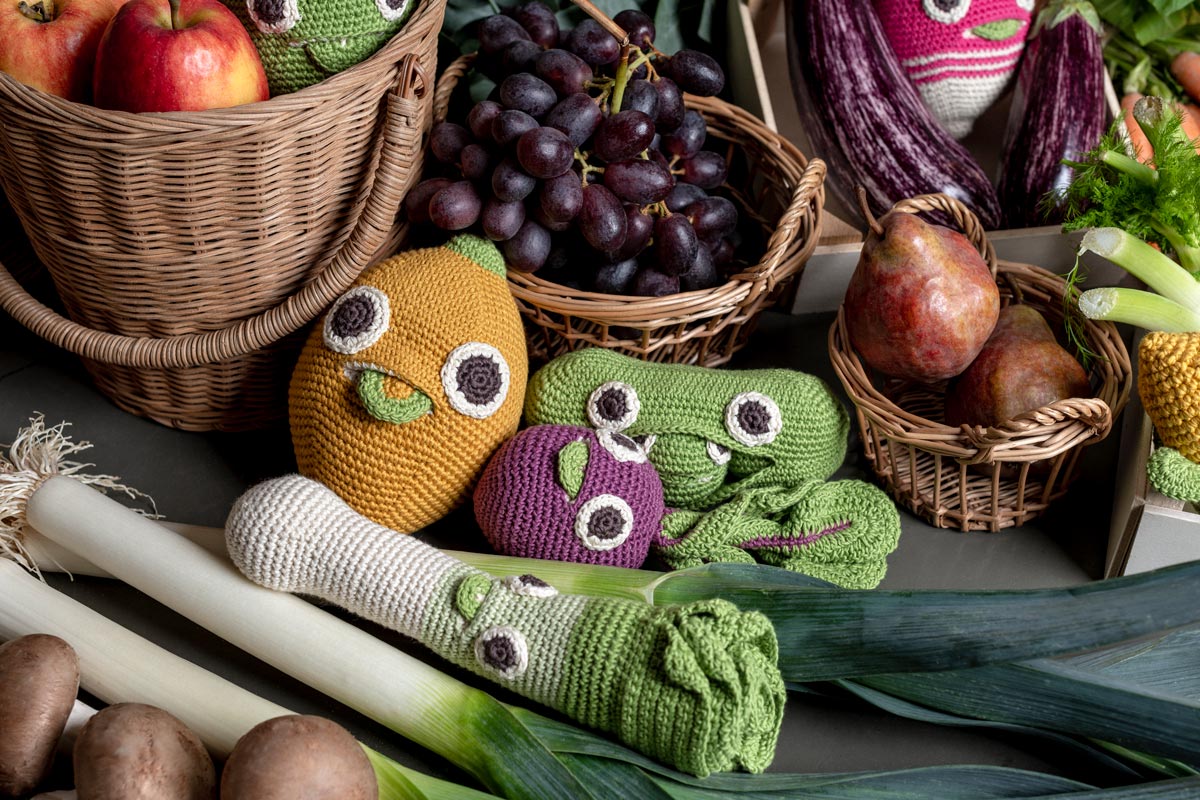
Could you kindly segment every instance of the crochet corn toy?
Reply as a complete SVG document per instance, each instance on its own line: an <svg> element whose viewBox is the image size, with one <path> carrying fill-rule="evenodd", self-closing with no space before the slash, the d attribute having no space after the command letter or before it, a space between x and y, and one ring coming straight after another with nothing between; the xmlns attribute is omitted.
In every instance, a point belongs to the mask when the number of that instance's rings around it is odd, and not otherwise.
<svg viewBox="0 0 1200 800"><path fill-rule="evenodd" d="M359 513L403 533L413 532L441 518L469 497L470 490L493 451L518 428L528 369L525 338L519 314L506 284L504 262L492 242L463 234L441 247L404 252L369 269L337 300L311 334L295 367L289 391L289 409L293 447L300 472L329 486Z"/></svg>
<svg viewBox="0 0 1200 800"><path fill-rule="evenodd" d="M976 119L1002 95L1013 75L1024 48L1035 0L872 0L886 35L902 66L933 114L954 137L963 138L970 132Z"/></svg>
<svg viewBox="0 0 1200 800"><path fill-rule="evenodd" d="M538 425L522 431L503 445L490 461L473 495L477 521L493 549L507 555L639 568L651 553L674 569L712 561L764 562L789 568L850 588L874 588L886 572L886 557L898 543L899 528L897 510L881 491L865 482L806 480L784 491L770 486L747 489L708 513L667 509L660 480L640 443L618 432L562 425ZM653 450L658 440L647 436L643 440Z"/></svg>
<svg viewBox="0 0 1200 800"><path fill-rule="evenodd" d="M1147 465L1148 477L1153 487L1163 494L1191 502L1200 502L1200 333L1150 332L1140 341L1138 357L1138 391L1144 407L1163 446L1155 449Z"/></svg>
<svg viewBox="0 0 1200 800"><path fill-rule="evenodd" d="M807 480L827 480L842 464L847 449L849 421L842 405L821 379L798 371L779 369L737 371L645 362L603 348L589 348L561 355L540 369L530 380L525 403L525 418L528 425L554 424L592 427L636 438L649 437L648 456L661 477L666 503L675 508L700 511L710 509L746 490L768 486L791 486Z"/></svg>
<svg viewBox="0 0 1200 800"><path fill-rule="evenodd" d="M638 602L561 594L534 576L499 579L473 568L412 537L399 536L359 515L323 485L295 474L257 485L237 500L226 525L227 546L234 563L249 579L269 588L317 596L420 641L442 657L603 732L656 759L698 776L731 769L762 771L772 759L781 723L786 690L777 665L778 645L770 622L758 612L743 613L725 600L707 600L674 607L657 607Z"/></svg>
<svg viewBox="0 0 1200 800"><path fill-rule="evenodd" d="M223 0L239 17L254 42L264 66L272 96L293 92L319 82L368 58L403 27L418 0Z"/></svg>

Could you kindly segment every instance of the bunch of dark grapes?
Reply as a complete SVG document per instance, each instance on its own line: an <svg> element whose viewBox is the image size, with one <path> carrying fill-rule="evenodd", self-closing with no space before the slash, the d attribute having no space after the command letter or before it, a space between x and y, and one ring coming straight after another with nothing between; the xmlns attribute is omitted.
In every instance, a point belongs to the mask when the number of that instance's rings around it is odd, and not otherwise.
<svg viewBox="0 0 1200 800"><path fill-rule="evenodd" d="M684 105L683 92L709 97L721 91L725 76L714 58L690 49L668 56L654 48L655 25L645 13L630 9L613 18L629 34L631 45L626 49L598 22L588 19L569 31L561 30L551 8L536 0L484 19L479 31L480 51L474 66L497 84L489 97L473 106L461 122L441 122L431 130L430 149L444 175L423 180L406 197L407 214L414 223L430 223L446 231L478 230L499 244L511 269L534 272L596 292L657 296L712 287L722 281L721 269L733 260L739 213L728 198L710 192L725 183L728 168L724 156L703 148L708 134L703 116Z"/></svg>

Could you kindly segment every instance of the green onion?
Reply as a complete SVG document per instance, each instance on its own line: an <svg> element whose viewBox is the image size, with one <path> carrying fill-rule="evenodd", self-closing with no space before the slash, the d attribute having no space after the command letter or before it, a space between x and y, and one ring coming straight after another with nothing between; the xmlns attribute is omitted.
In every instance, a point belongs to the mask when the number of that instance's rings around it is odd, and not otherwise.
<svg viewBox="0 0 1200 800"><path fill-rule="evenodd" d="M1158 294L1137 289L1117 287L1104 287L1084 291L1078 298L1079 310L1089 319L1125 323L1150 330L1170 332L1187 332L1200 331L1200 314Z"/></svg>
<svg viewBox="0 0 1200 800"><path fill-rule="evenodd" d="M1191 274L1168 257L1139 239L1118 228L1093 228L1084 235L1081 245L1081 250L1093 252L1115 263L1165 297L1188 309L1200 309L1200 283Z"/></svg>
<svg viewBox="0 0 1200 800"><path fill-rule="evenodd" d="M262 698L154 644L39 581L10 560L0 559L0 640L36 633L50 633L66 640L80 657L81 686L105 703L137 702L155 706L174 715L195 733L218 760L226 758L242 735L260 722L294 712ZM380 786L380 800L436 800L486 798L485 794L416 772L364 746Z"/></svg>

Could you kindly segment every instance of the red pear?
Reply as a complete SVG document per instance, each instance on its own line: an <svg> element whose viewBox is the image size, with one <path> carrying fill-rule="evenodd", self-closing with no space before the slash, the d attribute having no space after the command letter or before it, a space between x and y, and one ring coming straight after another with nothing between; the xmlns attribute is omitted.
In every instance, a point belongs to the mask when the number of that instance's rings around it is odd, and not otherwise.
<svg viewBox="0 0 1200 800"><path fill-rule="evenodd" d="M1087 374L1077 360L1059 344L1045 319L1032 306L1012 305L1003 309L993 332L979 355L950 388L946 396L945 415L947 424L994 426L1061 399L1092 396Z"/></svg>
<svg viewBox="0 0 1200 800"><path fill-rule="evenodd" d="M961 373L976 357L995 325L1000 307L999 292L986 262L963 234L948 228L928 223L912 213L891 211L872 224L846 294L844 304L846 328L853 347L867 364L884 374L929 383L948 379Z"/></svg>

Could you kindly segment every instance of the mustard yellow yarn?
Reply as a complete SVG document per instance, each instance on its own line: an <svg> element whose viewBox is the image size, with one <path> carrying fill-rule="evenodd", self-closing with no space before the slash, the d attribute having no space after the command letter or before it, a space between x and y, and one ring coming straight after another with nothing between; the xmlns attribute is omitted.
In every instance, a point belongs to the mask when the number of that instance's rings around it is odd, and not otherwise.
<svg viewBox="0 0 1200 800"><path fill-rule="evenodd" d="M508 289L498 251L489 241L461 236L446 246L401 253L364 273L344 297L363 291L375 303L381 292L390 308L386 329L369 347L345 346L341 353L329 345L324 316L310 335L293 374L289 392L291 432L299 472L330 487L359 513L380 524L408 534L438 520L466 500L481 470L496 448L515 433L521 416L528 372L525 338L519 313ZM507 394L498 408L472 417L453 404L442 369L453 352L473 342L497 349L508 366ZM380 407L392 402L398 411L412 408L414 398L422 413L381 414ZM359 385L358 377L367 366L372 370L370 384ZM339 311L336 302L326 317Z"/></svg>
<svg viewBox="0 0 1200 800"><path fill-rule="evenodd" d="M1164 445L1176 449L1192 462L1200 462L1200 334L1153 332L1143 338L1139 347L1138 390L1144 407Z"/></svg>

